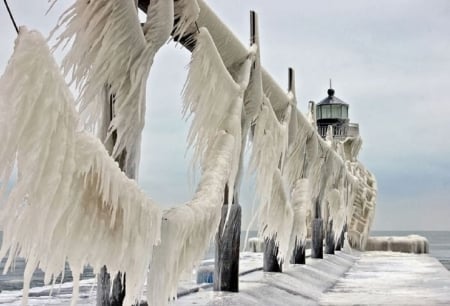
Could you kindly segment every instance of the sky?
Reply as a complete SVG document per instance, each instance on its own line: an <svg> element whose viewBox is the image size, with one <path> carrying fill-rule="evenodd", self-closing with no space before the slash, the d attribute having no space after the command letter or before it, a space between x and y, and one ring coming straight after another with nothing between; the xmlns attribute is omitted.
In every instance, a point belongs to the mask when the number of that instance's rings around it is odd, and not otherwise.
<svg viewBox="0 0 450 306"><path fill-rule="evenodd" d="M287 88L288 66L296 70L298 107L304 114L309 100L318 101L325 99L330 77L337 97L349 103L351 120L360 124L360 132L364 142L359 158L377 178L379 191L373 230L450 230L450 140L448 130L450 126L450 103L447 91L450 87L450 2L445 0L376 0L322 0L318 1L300 0L250 0L236 1L208 0L208 4L243 43L249 42L249 10L258 12L261 38L261 63L282 88ZM164 46L157 55L148 82L146 124L143 135L139 183L145 192L164 207L176 206L188 202L196 188L186 151L186 137L189 124L182 116L182 103L181 94L191 54L173 42ZM18 24L38 30L47 36L56 23L59 14L73 2L60 0L48 15L44 15L49 7L47 0L10 0L10 5ZM15 33L2 3L0 7L0 73L4 69L13 49ZM242 204L245 224L251 218L252 184L248 178L243 190Z"/></svg>

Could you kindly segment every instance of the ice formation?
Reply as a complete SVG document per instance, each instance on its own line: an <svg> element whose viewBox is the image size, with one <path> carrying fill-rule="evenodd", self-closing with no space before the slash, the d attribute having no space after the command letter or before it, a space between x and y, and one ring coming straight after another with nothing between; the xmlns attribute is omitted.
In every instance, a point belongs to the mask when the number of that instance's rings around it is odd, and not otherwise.
<svg viewBox="0 0 450 306"><path fill-rule="evenodd" d="M290 193L286 188L282 174L285 157L288 147L288 132L289 120L291 116L291 106L288 106L282 122L279 122L273 110L268 98L264 96L264 101L255 123L254 131L252 139L252 152L250 160L250 170L256 174L256 186L255 191L259 205L258 213L259 219L259 231L264 238L270 239L275 237L276 242L280 250L279 257L281 259L287 254L292 224L292 218L293 214L290 202Z"/></svg>
<svg viewBox="0 0 450 306"><path fill-rule="evenodd" d="M356 178L352 191L353 195L352 207L350 212L351 214L348 220L348 240L352 247L364 250L374 217L376 201L377 184L373 174L366 170L360 162L351 163L351 172Z"/></svg>
<svg viewBox="0 0 450 306"><path fill-rule="evenodd" d="M104 104L112 103L108 97L113 96L113 112L107 135L107 137L116 137L112 154L115 159L126 149L125 168L137 168L140 145L141 132L144 126L145 114L145 99L147 78L156 53L169 38L173 27L174 15L173 1L159 0L151 1L147 13L147 21L141 29L134 0L115 1L101 0L85 1L77 0L61 17L56 30L60 33L57 39L56 47L70 44L70 48L63 59L62 66L65 75L70 75L70 81L74 82L80 93L78 101L83 116L83 120L86 125L92 127L98 124L104 114Z"/></svg>
<svg viewBox="0 0 450 306"><path fill-rule="evenodd" d="M152 247L160 240L161 211L139 188L135 181L127 178L99 140L87 133L77 129L78 115L75 110L73 98L41 34L22 28L16 42L14 53L0 81L0 138L3 144L0 150L0 173L1 183L9 181L13 167L17 167L17 182L3 204L0 219L4 235L0 256L9 255L5 270L9 269L15 255L27 258L24 280L24 304L26 302L30 278L37 266L45 271L45 279L48 284L63 271L65 262L69 263L74 275L74 297L71 303L76 304L78 283L78 277L84 265L90 264L97 272L104 263L113 271L128 271L126 304L131 304L140 294L150 260Z"/></svg>
<svg viewBox="0 0 450 306"><path fill-rule="evenodd" d="M366 250L369 251L386 251L399 252L420 254L429 252L429 243L426 237L421 236L417 235L409 235L404 237L400 236L382 237L383 236L370 237L367 239Z"/></svg>
<svg viewBox="0 0 450 306"><path fill-rule="evenodd" d="M199 18L200 8L196 0L179 0L175 2L174 15L174 20L176 21L172 36L176 38L181 38L187 34L193 32L192 27L194 27L194 23Z"/></svg>
<svg viewBox="0 0 450 306"><path fill-rule="evenodd" d="M183 273L190 272L203 255L213 239L219 225L224 197L224 188L229 176L233 159L235 140L233 136L221 130L212 146L208 151L208 158L203 166L202 177L194 197L188 204L168 210L163 215L161 244L154 247L153 258L149 272L148 293L150 305L166 305L169 298L177 298L177 284L180 277Z"/></svg>
<svg viewBox="0 0 450 306"><path fill-rule="evenodd" d="M340 215L333 218L346 219L347 223L351 224L355 234L348 233L354 247L364 249L364 240L373 218L376 193L376 183L372 174L361 170L360 165L357 160L357 156L361 143L360 137L352 137L345 139L343 143L332 139L327 143L317 134L315 119L315 106L311 102L307 118L296 109L293 109L289 126L289 146L282 174L286 184L285 188L291 193L297 179L307 178L309 180L311 201L315 207L317 203L323 208L328 206L325 202L327 193L336 188L340 190L341 204ZM215 14L208 6L204 0L197 0L200 8L200 12L197 22L199 26L207 27L214 41L218 51L226 67L230 67L240 59L246 56L247 50L230 30ZM292 92L287 94L283 91L263 68L258 66L258 57L257 57L246 97L245 101L259 101L258 95L265 94L270 100L270 104L278 120L282 119L288 104L292 104ZM259 87L257 68L261 73L262 87ZM345 170L343 174L338 173L345 163ZM329 163L324 162L326 158L330 159ZM256 88L262 88L262 94ZM272 176L264 179L272 180ZM366 189L371 192L362 193Z"/></svg>
<svg viewBox="0 0 450 306"><path fill-rule="evenodd" d="M248 130L253 126L250 168L256 175L256 192L260 205L258 214L260 232L266 239L274 238L279 249L278 258L285 261L297 243L305 240L312 217L323 217L327 225L332 220L336 239L344 225L348 223L348 240L353 247L364 249L373 218L376 194L376 180L356 159L362 140L355 136L340 142L332 138L331 128L325 141L318 135L315 126L315 110L312 104L307 119L296 108L295 88L282 93L260 64L257 34L250 49L245 49L210 11L203 0L150 1L147 21L141 29L134 1L78 0L60 19L58 45L72 43L63 62L63 69L80 91L78 106L83 116L79 119L69 90L42 37L23 28L16 42L15 52L0 80L0 138L5 144L0 150L0 178L3 188L17 166L18 180L10 194L1 193L6 200L0 219L5 234L0 255L10 254L6 270L16 254L26 258L24 300L32 273L39 265L45 272L48 283L63 270L66 259L76 276L87 262L97 271L106 263L110 271L127 271L127 292L125 304L131 304L140 294L148 266L148 301L154 305L163 305L176 296L177 283L182 273L190 270L206 249L218 228L223 203L233 203L236 198ZM200 165L202 172L200 183L192 200L187 204L161 213L158 207L141 192L135 181L127 178L114 160L124 150L128 153L125 168L136 167L141 132L144 122L146 80L156 52L172 34L178 40L189 34L196 43L184 92L184 115L193 117L187 143L194 151L193 164ZM102 140L117 136L111 158L102 142L80 128L85 127L103 132ZM192 31L195 20L209 27ZM73 304L76 300L78 284L75 276ZM228 199L223 199L226 184L230 190ZM103 124L108 118L113 120L105 130ZM112 103L113 114L106 114Z"/></svg>
<svg viewBox="0 0 450 306"><path fill-rule="evenodd" d="M192 54L192 59L189 74L184 91L184 115L196 113L188 135L188 146L192 147L194 152L193 164L202 163L207 148L211 146L218 130L223 129L240 141L235 143L233 163L228 186L230 191L228 203L232 203L236 178L239 170L241 151L242 128L241 123L244 93L249 82L251 64L253 60L255 49L250 49L246 59L240 64L234 80L224 64L209 33L206 28L201 28L197 36L196 46Z"/></svg>
<svg viewBox="0 0 450 306"><path fill-rule="evenodd" d="M220 221L222 206L224 202L224 191L226 183L232 189L239 165L241 146L241 114L243 107L243 93L248 82L250 66L252 61L252 52L241 66L235 83L224 65L206 28L201 28L196 38L196 46L193 52L189 73L184 92L184 115L193 115L192 125L188 136L188 144L194 148L194 162L200 163L202 170L202 177L193 199L188 204L168 210L163 216L161 245L155 246L153 259L149 273L148 280L158 280L147 283L151 305L165 305L168 299L176 298L177 282L183 272L189 272L205 252L216 232Z"/></svg>
<svg viewBox="0 0 450 306"><path fill-rule="evenodd" d="M310 193L309 179L298 179L295 184L291 194L291 199L293 214L293 220L291 233L289 245L289 249L288 254L292 254L293 250L298 246L301 245L305 246L305 240L306 240L308 231L307 230L309 224L312 217L312 205Z"/></svg>
<svg viewBox="0 0 450 306"><path fill-rule="evenodd" d="M227 117L231 107L230 104L238 98L240 89L238 84L236 84L224 65L207 30L203 27L197 37L196 46L193 52L188 76L183 93L184 103L183 113L185 117L195 114L195 117L191 125L188 136L188 146L192 148L194 153L193 160L194 164L201 164L204 159L208 147L212 145L215 139L217 131L223 126L224 122Z"/></svg>

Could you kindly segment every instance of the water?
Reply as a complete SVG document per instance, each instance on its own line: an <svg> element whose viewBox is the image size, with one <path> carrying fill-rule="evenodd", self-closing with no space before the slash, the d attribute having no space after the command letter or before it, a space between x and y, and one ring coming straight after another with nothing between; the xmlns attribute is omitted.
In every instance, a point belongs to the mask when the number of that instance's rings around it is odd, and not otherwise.
<svg viewBox="0 0 450 306"><path fill-rule="evenodd" d="M23 288L23 275L25 267L25 260L22 258L16 258L10 269L7 274L0 273L0 290L19 290ZM34 273L30 283L30 287L39 287L44 286L44 272L38 268ZM95 277L92 267L85 267L80 279L87 279ZM66 264L65 267L63 282L69 282L73 280L72 273L68 264ZM6 261L6 258L3 258L0 262L0 272L3 272ZM60 283L61 278L60 276L56 278L56 283ZM2 233L0 230L0 245L2 241Z"/></svg>

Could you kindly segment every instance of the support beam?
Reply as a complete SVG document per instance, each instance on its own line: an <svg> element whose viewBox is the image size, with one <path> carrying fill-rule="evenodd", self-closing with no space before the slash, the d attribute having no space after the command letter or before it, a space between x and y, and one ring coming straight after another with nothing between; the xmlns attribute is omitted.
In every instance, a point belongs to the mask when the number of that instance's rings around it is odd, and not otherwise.
<svg viewBox="0 0 450 306"><path fill-rule="evenodd" d="M326 229L326 237L325 254L329 254L334 255L335 253L335 244L334 233L332 228L333 224L333 220L332 220L328 222Z"/></svg>
<svg viewBox="0 0 450 306"><path fill-rule="evenodd" d="M228 210L228 204L223 205L221 219L218 231L216 235L215 262L214 281L214 291L223 291L238 292L239 288L239 259L240 243L241 221L241 206L236 203L232 204L228 221L225 225L225 221Z"/></svg>
<svg viewBox="0 0 450 306"><path fill-rule="evenodd" d="M323 220L319 218L315 218L312 222L312 226L311 253L311 258L322 259L323 257Z"/></svg>
<svg viewBox="0 0 450 306"><path fill-rule="evenodd" d="M345 234L347 226L348 225L344 225L344 227L341 232L341 234L337 242L336 241L336 246L335 250L337 251L341 251L343 249L344 245L345 238Z"/></svg>
<svg viewBox="0 0 450 306"><path fill-rule="evenodd" d="M306 258L305 254L306 246L302 242L297 240L297 237L295 243L295 244L291 260L291 264L305 264L306 262Z"/></svg>
<svg viewBox="0 0 450 306"><path fill-rule="evenodd" d="M265 240L265 245L263 259L263 270L266 272L282 272L282 263L279 262L277 258L278 251L278 247L276 246L275 237L273 237L273 238Z"/></svg>
<svg viewBox="0 0 450 306"><path fill-rule="evenodd" d="M226 67L230 67L235 63L240 61L248 55L248 48L240 42L238 38L233 33L213 11L204 0L197 0L200 8L200 14L196 24L199 27L206 27L211 35ZM284 91L261 66L262 77L264 92L270 92L270 99L272 106L280 120L289 102L289 99ZM184 37L178 38L178 41L189 50L192 51L195 45L195 37L196 33L189 33ZM151 0L138 0L138 6L145 14ZM301 119L306 120L303 115ZM177 1L174 2L176 6Z"/></svg>
<svg viewBox="0 0 450 306"><path fill-rule="evenodd" d="M125 295L126 289L126 276L124 273L123 277L121 272L118 272L115 277L113 283L113 288L112 293L110 298L111 304L111 306L122 306Z"/></svg>
<svg viewBox="0 0 450 306"><path fill-rule="evenodd" d="M109 297L111 286L110 274L107 271L107 270L106 266L103 266L97 276L97 296L96 305L99 306L111 306Z"/></svg>
<svg viewBox="0 0 450 306"><path fill-rule="evenodd" d="M125 273L123 276L123 285L122 282L122 275L119 270L114 279L112 291L110 291L111 285L111 278L106 266L104 266L99 273L97 280L97 306L122 306L125 295ZM109 92L109 86L105 84L105 89L109 98L105 105L103 121L100 128L101 133L100 138L104 140L111 121L114 117L115 112L114 108L115 100L116 99L114 93ZM129 178L135 179L135 166L130 166L126 167L125 163L127 151L123 150L116 160L121 168ZM111 139L105 145L110 155L117 140L117 133L113 131Z"/></svg>

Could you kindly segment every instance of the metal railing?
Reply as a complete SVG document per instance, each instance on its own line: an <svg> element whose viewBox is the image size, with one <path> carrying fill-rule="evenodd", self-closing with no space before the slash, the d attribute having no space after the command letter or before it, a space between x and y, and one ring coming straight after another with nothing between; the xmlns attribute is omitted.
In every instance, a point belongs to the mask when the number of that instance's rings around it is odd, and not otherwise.
<svg viewBox="0 0 450 306"><path fill-rule="evenodd" d="M359 134L359 124L355 123L351 123L347 126L333 127L333 138L336 139L342 140L348 137L357 137ZM318 125L317 130L319 134L322 138L326 138L328 127L329 126L319 126Z"/></svg>

